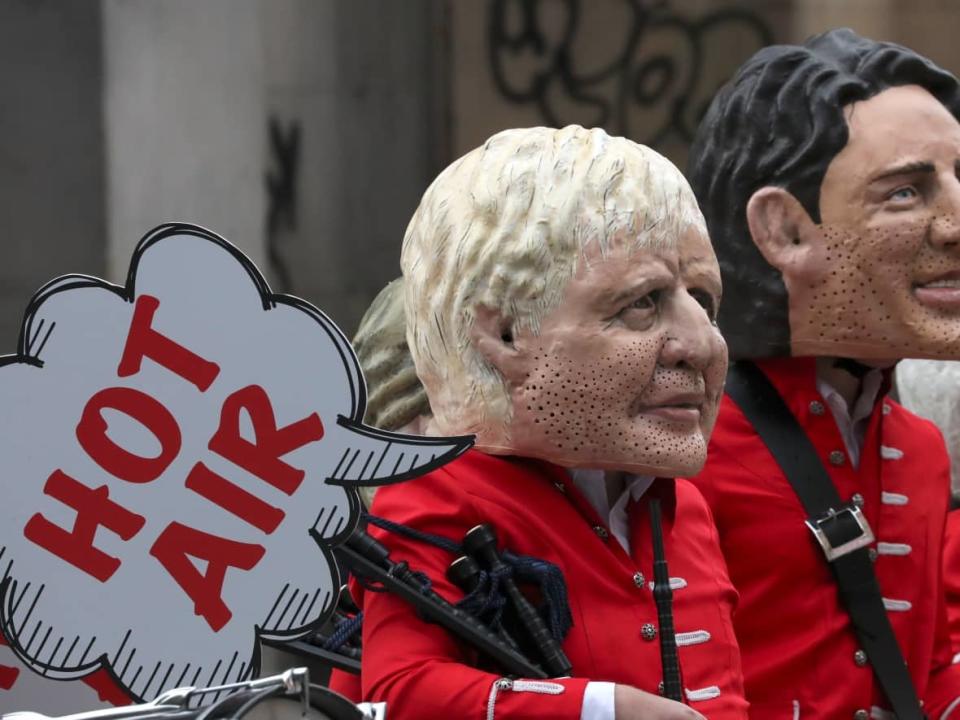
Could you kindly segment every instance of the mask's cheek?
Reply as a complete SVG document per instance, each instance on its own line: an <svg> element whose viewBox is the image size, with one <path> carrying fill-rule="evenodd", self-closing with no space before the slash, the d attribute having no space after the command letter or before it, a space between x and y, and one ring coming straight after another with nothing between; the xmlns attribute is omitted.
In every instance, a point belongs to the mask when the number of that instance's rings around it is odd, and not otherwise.
<svg viewBox="0 0 960 720"><path fill-rule="evenodd" d="M615 354L615 362L610 364L623 364L626 375L631 382L631 386L638 395L641 389L647 387L651 382L654 376L665 339L663 333L659 333L649 337L637 338L625 344L623 350L617 350Z"/></svg>
<svg viewBox="0 0 960 720"><path fill-rule="evenodd" d="M706 392L707 400L703 408L700 426L704 441L708 441L718 417L720 404L722 398L726 364L724 362L724 376L714 379L707 376L706 383Z"/></svg>
<svg viewBox="0 0 960 720"><path fill-rule="evenodd" d="M886 230L873 230L858 234L855 228L836 225L823 225L819 240L822 244L815 253L818 266L817 279L805 285L788 284L792 350L794 355L815 355L848 354L853 357L862 356L864 343L876 343L879 326L891 316L890 299L882 289L890 287L891 279L882 279L884 272L896 262L905 263L904 259L892 260L884 252Z"/></svg>
<svg viewBox="0 0 960 720"><path fill-rule="evenodd" d="M642 339L622 343L608 344L597 352L581 370L586 381L581 389L580 400L586 416L607 421L612 416L624 419L635 414L641 396L650 385L656 371L659 343L651 339Z"/></svg>
<svg viewBox="0 0 960 720"><path fill-rule="evenodd" d="M874 289L880 294L902 293L909 290L912 281L911 277L923 252L925 229L916 223L910 223L892 227L875 228L866 233L856 258L856 266L849 269L850 285L862 287L863 302L871 302Z"/></svg>
<svg viewBox="0 0 960 720"><path fill-rule="evenodd" d="M704 408L700 424L701 431L704 442L708 442L711 434L716 423L719 411L719 400L714 401L710 400Z"/></svg>
<svg viewBox="0 0 960 720"><path fill-rule="evenodd" d="M726 341L715 326L712 330L711 344L712 348L712 357L704 372L705 390L708 397L719 402L722 393L729 362Z"/></svg>
<svg viewBox="0 0 960 720"><path fill-rule="evenodd" d="M599 399L605 388L602 378L598 378L593 367L576 358L542 352L534 358L534 365L525 383L514 392L514 414L511 424L511 434L515 441L514 447L518 452L550 457L554 453L564 454L581 451L583 443L584 427L603 404Z"/></svg>
<svg viewBox="0 0 960 720"><path fill-rule="evenodd" d="M588 361L582 355L538 354L527 381L515 392L512 434L515 439L543 445L543 449L564 454L589 452L593 449L607 447L614 442L621 425L630 421L639 397L650 382L656 367L656 342L636 341L625 343L607 343L601 347L594 346L594 352Z"/></svg>

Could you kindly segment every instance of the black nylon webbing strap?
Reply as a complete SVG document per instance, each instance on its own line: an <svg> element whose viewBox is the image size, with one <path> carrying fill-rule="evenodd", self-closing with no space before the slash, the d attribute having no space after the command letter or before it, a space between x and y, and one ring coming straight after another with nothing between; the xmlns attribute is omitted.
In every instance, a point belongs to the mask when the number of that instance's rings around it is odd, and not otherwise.
<svg viewBox="0 0 960 720"><path fill-rule="evenodd" d="M836 526L829 529L822 524L828 535L842 543L850 537L852 524L843 520L851 515L848 511L834 517L831 512L847 507L839 496L812 443L779 394L760 369L750 362L740 361L731 366L726 383L726 391L748 419L783 471L810 518L828 518L827 523ZM884 606L879 586L866 548L860 548L829 562L837 582L840 595L850 617L859 641L898 720L921 720L925 717Z"/></svg>

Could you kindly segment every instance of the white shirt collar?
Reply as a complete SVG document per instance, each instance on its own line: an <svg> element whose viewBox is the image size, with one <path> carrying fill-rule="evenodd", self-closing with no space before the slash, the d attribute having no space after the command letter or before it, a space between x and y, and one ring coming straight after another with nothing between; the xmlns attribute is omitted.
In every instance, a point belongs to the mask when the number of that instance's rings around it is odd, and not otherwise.
<svg viewBox="0 0 960 720"><path fill-rule="evenodd" d="M651 485L654 479L652 476L627 476L625 489L611 507L607 497L604 470L575 468L568 471L572 481L601 518L606 519L610 531L628 554L630 553L629 532L629 521L627 515L627 505L630 499L639 500Z"/></svg>
<svg viewBox="0 0 960 720"><path fill-rule="evenodd" d="M844 442L852 467L858 467L861 452L869 419L871 415L883 382L883 370L875 368L867 372L862 379L859 395L854 403L852 413L848 409L847 403L838 391L818 376L816 385L818 391L823 397L830 409Z"/></svg>

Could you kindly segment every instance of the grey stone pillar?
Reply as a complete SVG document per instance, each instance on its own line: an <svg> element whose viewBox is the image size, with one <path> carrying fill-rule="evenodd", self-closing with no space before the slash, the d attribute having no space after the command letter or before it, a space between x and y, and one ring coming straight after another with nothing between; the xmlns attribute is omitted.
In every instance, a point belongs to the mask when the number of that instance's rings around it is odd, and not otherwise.
<svg viewBox="0 0 960 720"><path fill-rule="evenodd" d="M101 119L101 75L100 4L83 0L42 1L34 2L0 2L0 87L3 93L0 108L0 354L14 353L23 311L32 293L53 277L69 272L102 275L104 268L105 207L104 201L103 138Z"/></svg>
<svg viewBox="0 0 960 720"><path fill-rule="evenodd" d="M442 4L428 0L287 0L263 0L263 19L265 34L267 103L273 130L267 164L273 187L272 249L285 273L286 289L311 301L329 313L345 332L352 333L369 302L386 282L399 275L399 249L406 226L427 184L449 159L442 106L445 89L437 59L443 45Z"/></svg>
<svg viewBox="0 0 960 720"><path fill-rule="evenodd" d="M109 230L108 268L112 280L124 278L133 248L144 232L165 221L190 221L207 227L232 240L265 271L263 155L266 134L263 89L263 61L258 0L103 0L104 60L104 113L107 143Z"/></svg>

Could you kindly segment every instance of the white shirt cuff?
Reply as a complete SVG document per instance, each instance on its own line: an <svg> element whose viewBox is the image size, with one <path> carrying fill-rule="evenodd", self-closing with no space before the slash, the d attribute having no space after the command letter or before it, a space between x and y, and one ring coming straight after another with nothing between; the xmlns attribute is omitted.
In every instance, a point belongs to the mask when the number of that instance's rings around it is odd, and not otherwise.
<svg viewBox="0 0 960 720"><path fill-rule="evenodd" d="M581 712L580 720L615 720L615 684L611 682L597 682L591 681L586 685Z"/></svg>

